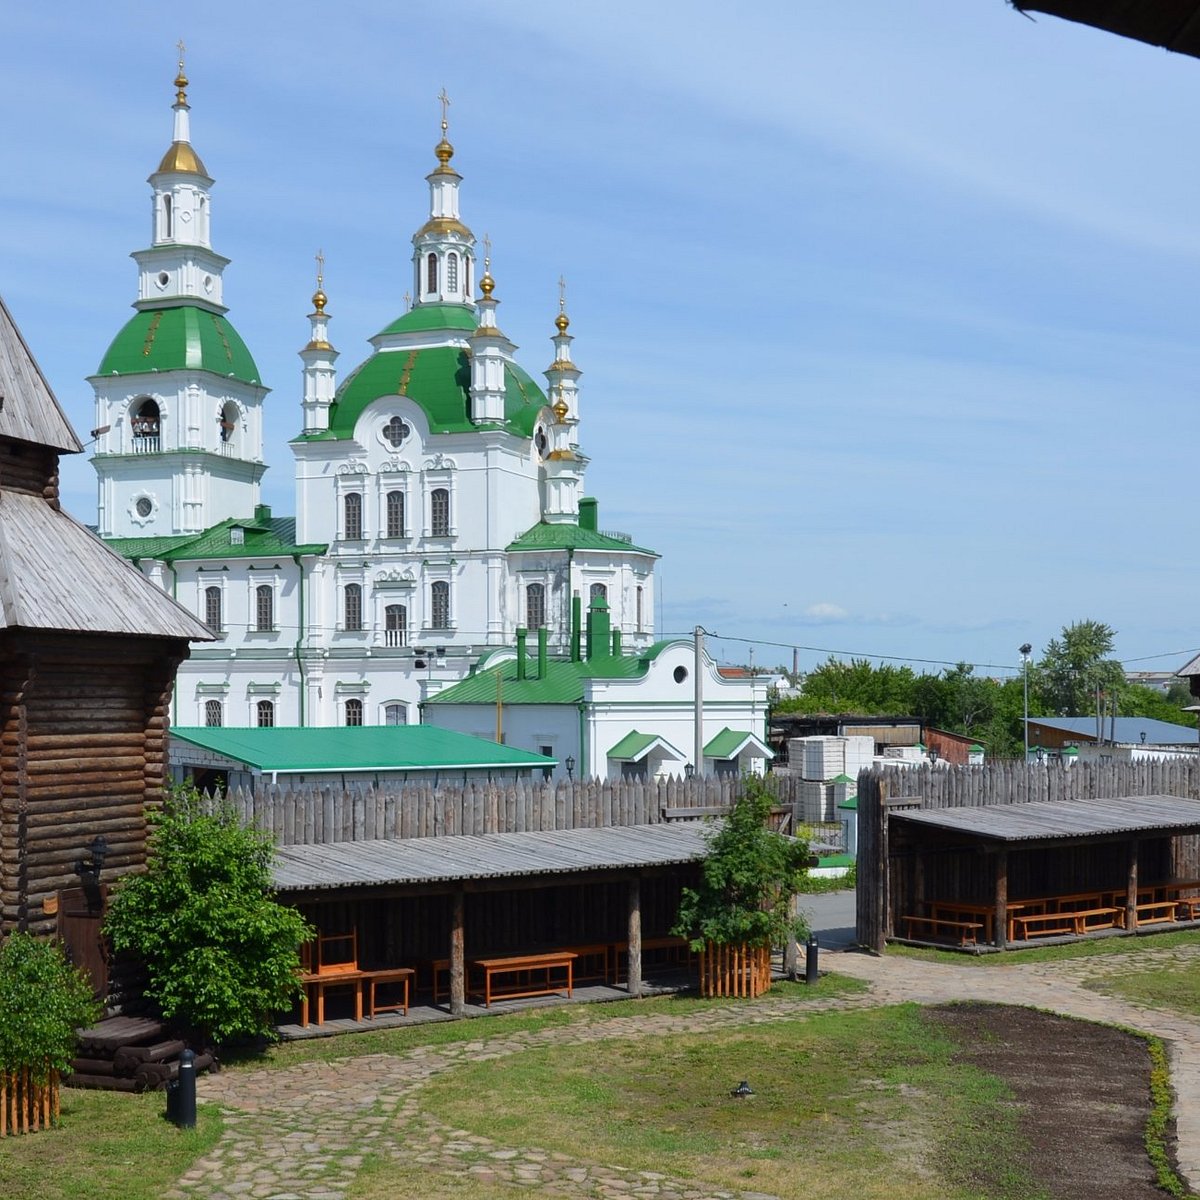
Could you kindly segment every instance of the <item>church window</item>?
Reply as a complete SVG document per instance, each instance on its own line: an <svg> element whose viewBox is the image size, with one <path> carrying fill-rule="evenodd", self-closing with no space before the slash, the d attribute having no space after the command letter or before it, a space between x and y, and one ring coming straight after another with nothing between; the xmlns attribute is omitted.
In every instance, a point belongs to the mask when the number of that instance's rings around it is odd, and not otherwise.
<svg viewBox="0 0 1200 1200"><path fill-rule="evenodd" d="M221 699L207 699L204 704L204 723L206 727L221 727L223 723L223 705Z"/></svg>
<svg viewBox="0 0 1200 1200"><path fill-rule="evenodd" d="M385 607L385 638L387 647L401 647L407 645L407 610L405 605L393 604Z"/></svg>
<svg viewBox="0 0 1200 1200"><path fill-rule="evenodd" d="M353 583L345 585L344 594L344 626L347 631L361 631L363 627L362 594L361 585Z"/></svg>
<svg viewBox="0 0 1200 1200"><path fill-rule="evenodd" d="M589 596L589 600L592 601L599 599L607 601L607 590L606 585L599 583L593 583L590 588Z"/></svg>
<svg viewBox="0 0 1200 1200"><path fill-rule="evenodd" d="M227 404L218 411L217 418L219 437L223 448L227 451L233 440L233 436L235 432L238 413L236 406L232 404Z"/></svg>
<svg viewBox="0 0 1200 1200"><path fill-rule="evenodd" d="M345 701L344 708L345 726L363 726L363 703L361 699L355 698L350 698Z"/></svg>
<svg viewBox="0 0 1200 1200"><path fill-rule="evenodd" d="M447 258L447 290L451 293L457 292L458 287L458 257L456 253L451 252Z"/></svg>
<svg viewBox="0 0 1200 1200"><path fill-rule="evenodd" d="M643 609L644 591L643 587L639 585L636 589L636 627L639 632L643 631Z"/></svg>
<svg viewBox="0 0 1200 1200"><path fill-rule="evenodd" d="M384 427L383 432L384 437L393 449L398 449L409 434L410 430L406 423L398 416L393 416Z"/></svg>
<svg viewBox="0 0 1200 1200"><path fill-rule="evenodd" d="M343 500L344 518L344 537L348 540L360 540L363 536L362 507L362 497L360 493L350 492L345 495Z"/></svg>
<svg viewBox="0 0 1200 1200"><path fill-rule="evenodd" d="M386 493L386 538L403 538L405 534L405 497L403 491L393 490Z"/></svg>
<svg viewBox="0 0 1200 1200"><path fill-rule="evenodd" d="M526 589L526 620L529 628L536 629L545 625L545 586L541 583L530 583Z"/></svg>
<svg viewBox="0 0 1200 1200"><path fill-rule="evenodd" d="M223 628L222 615L222 589L218 586L208 586L204 591L205 624L213 633L221 633Z"/></svg>
<svg viewBox="0 0 1200 1200"><path fill-rule="evenodd" d="M164 231L163 235L165 239L169 239L173 237L173 224L172 197L164 194L163 201Z"/></svg>
<svg viewBox="0 0 1200 1200"><path fill-rule="evenodd" d="M471 277L470 275L471 261L469 257L464 256L463 262L464 284L463 290L465 295L469 296L471 289Z"/></svg>
<svg viewBox="0 0 1200 1200"><path fill-rule="evenodd" d="M274 702L270 700L259 700L256 704L256 721L258 727L274 727L275 723L275 709Z"/></svg>
<svg viewBox="0 0 1200 1200"><path fill-rule="evenodd" d="M535 436L535 446L540 457L545 457L548 446L548 442L544 428L539 427Z"/></svg>
<svg viewBox="0 0 1200 1200"><path fill-rule="evenodd" d="M407 725L407 705L400 703L388 703L384 709L384 724L390 726L400 726Z"/></svg>
<svg viewBox="0 0 1200 1200"><path fill-rule="evenodd" d="M436 254L430 253L427 258L427 285L426 290L430 293L436 293L438 289L438 262Z"/></svg>
<svg viewBox="0 0 1200 1200"><path fill-rule="evenodd" d="M430 627L436 629L447 629L450 625L450 584L445 581L435 581L431 586L431 614Z"/></svg>
<svg viewBox="0 0 1200 1200"><path fill-rule="evenodd" d="M435 488L430 495L430 532L433 537L445 537L450 536L450 497L449 490L445 488Z"/></svg>
<svg viewBox="0 0 1200 1200"><path fill-rule="evenodd" d="M138 498L135 506L137 514L142 518L146 518L150 516L153 510L153 503L149 497L143 496Z"/></svg>
<svg viewBox="0 0 1200 1200"><path fill-rule="evenodd" d="M256 612L256 631L261 632L273 631L274 627L274 589L269 585L258 585L255 590Z"/></svg>
<svg viewBox="0 0 1200 1200"><path fill-rule="evenodd" d="M154 453L160 450L161 419L159 405L152 398L146 398L137 405L131 418L131 426L134 453Z"/></svg>

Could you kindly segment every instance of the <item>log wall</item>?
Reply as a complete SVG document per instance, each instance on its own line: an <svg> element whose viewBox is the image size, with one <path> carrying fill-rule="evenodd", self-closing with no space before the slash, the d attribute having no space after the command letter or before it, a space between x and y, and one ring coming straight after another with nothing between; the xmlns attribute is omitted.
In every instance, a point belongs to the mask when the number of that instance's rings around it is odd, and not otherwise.
<svg viewBox="0 0 1200 1200"><path fill-rule="evenodd" d="M890 872L886 810L898 806L934 808L1147 795L1165 795L1200 800L1200 761L1194 756L1114 763L1082 763L1068 767L1059 763L1029 764L1011 760L979 767L878 768L860 773L858 780L857 938L861 944L881 950L890 932L896 904L910 898L895 896ZM1165 863L1173 877L1200 877L1200 839L1191 836L1167 839L1155 849L1152 842L1142 849L1146 869L1159 873ZM986 897L986 885L970 876L979 867L966 859L956 864L952 855L933 869L947 872L947 878L921 882L928 895L932 886L943 889L940 894L961 894L947 889L961 887L965 897L973 887ZM1099 869L1094 850L1088 864L1077 864L1080 876ZM1035 874L1039 868L1035 857L1026 869ZM1031 879L1026 886L1038 888Z"/></svg>
<svg viewBox="0 0 1200 1200"><path fill-rule="evenodd" d="M0 488L42 496L57 510L59 498L58 491L59 474L57 453L46 447L0 437Z"/></svg>

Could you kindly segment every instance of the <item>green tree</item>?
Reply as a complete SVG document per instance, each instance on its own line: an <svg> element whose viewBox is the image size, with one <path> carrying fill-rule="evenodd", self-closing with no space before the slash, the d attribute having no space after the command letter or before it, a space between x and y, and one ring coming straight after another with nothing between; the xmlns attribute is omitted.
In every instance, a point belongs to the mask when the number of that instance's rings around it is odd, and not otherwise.
<svg viewBox="0 0 1200 1200"><path fill-rule="evenodd" d="M911 668L885 664L875 668L867 659L855 659L845 662L832 657L805 676L802 696L781 701L778 711L858 713L863 714L902 714L911 711L913 685L916 677Z"/></svg>
<svg viewBox="0 0 1200 1200"><path fill-rule="evenodd" d="M1116 633L1108 624L1088 619L1064 627L1060 637L1051 639L1046 647L1041 660L1030 674L1031 693L1035 693L1044 711L1050 714L1074 716L1097 712L1097 691L1111 700L1119 697L1126 684L1124 671L1120 663L1110 658Z"/></svg>
<svg viewBox="0 0 1200 1200"><path fill-rule="evenodd" d="M100 1014L100 1005L95 1001L88 977L68 962L60 946L20 932L11 934L0 948L0 1073L29 1068L35 1084L44 1085L51 1071L66 1071L75 1053L76 1029L90 1025Z"/></svg>
<svg viewBox="0 0 1200 1200"><path fill-rule="evenodd" d="M266 834L242 825L231 807L220 805L206 813L194 788L173 792L153 824L145 874L125 878L117 891L104 927L116 950L132 951L143 960L149 973L148 995L158 1003L164 1016L184 1023L205 1038L220 1042L238 1037L271 1035L273 1014L288 1007L299 991L299 947L313 934L298 912L273 900L271 880L272 844Z"/></svg>
<svg viewBox="0 0 1200 1200"><path fill-rule="evenodd" d="M673 935L688 938L694 950L701 950L707 941L719 944L780 945L791 932L802 938L807 932L803 919L789 916L789 898L801 888L810 853L804 841L784 837L766 827L773 799L765 784L753 775L744 781L742 794L720 826L710 834L699 887L683 889Z"/></svg>
<svg viewBox="0 0 1200 1200"><path fill-rule="evenodd" d="M1141 716L1177 724L1195 727L1196 714L1182 711L1177 699L1154 688L1133 684L1124 689L1120 697L1119 716ZM1187 705L1194 702L1188 695L1184 700Z"/></svg>

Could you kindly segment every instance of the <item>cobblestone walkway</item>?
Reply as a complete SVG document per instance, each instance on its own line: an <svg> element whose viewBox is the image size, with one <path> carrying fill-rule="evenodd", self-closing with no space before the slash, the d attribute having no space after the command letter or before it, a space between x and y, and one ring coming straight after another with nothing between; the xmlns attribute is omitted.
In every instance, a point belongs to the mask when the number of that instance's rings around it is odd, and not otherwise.
<svg viewBox="0 0 1200 1200"><path fill-rule="evenodd" d="M440 1123L421 1111L420 1092L427 1080L466 1061L498 1059L546 1044L581 1044L615 1038L659 1036L773 1022L816 1011L904 1002L932 1003L968 999L1027 1004L1071 1016L1126 1025L1161 1036L1171 1048L1181 1171L1190 1184L1200 1183L1200 1023L1105 996L1081 986L1084 980L1139 965L1200 965L1200 947L1185 947L1043 964L1013 962L998 966L943 964L898 957L877 958L853 953L825 955L826 967L868 981L871 991L821 1002L791 999L715 1008L680 1016L655 1012L586 1024L487 1037L485 1020L478 1040L330 1063L307 1063L283 1070L225 1073L200 1079L200 1098L221 1105L227 1126L219 1144L180 1179L168 1200L342 1200L366 1153L384 1154L420 1170L471 1176L483 1184L508 1185L540 1195L607 1200L644 1196L663 1200L767 1200L758 1193L715 1190L650 1171L635 1171L525 1147L508 1146Z"/></svg>

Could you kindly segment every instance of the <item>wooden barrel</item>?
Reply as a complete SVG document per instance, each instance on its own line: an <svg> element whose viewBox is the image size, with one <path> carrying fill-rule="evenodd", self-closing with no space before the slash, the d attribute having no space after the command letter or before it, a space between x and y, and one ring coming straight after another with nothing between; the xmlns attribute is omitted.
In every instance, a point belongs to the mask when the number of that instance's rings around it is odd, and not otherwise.
<svg viewBox="0 0 1200 1200"><path fill-rule="evenodd" d="M33 1132L48 1128L59 1119L59 1073L52 1070L44 1082L37 1082L28 1066L10 1072L0 1072L0 1136Z"/></svg>
<svg viewBox="0 0 1200 1200"><path fill-rule="evenodd" d="M702 995L708 997L741 997L754 998L766 992L771 985L770 946L755 946L742 943L725 945L708 942L700 953L700 987Z"/></svg>

